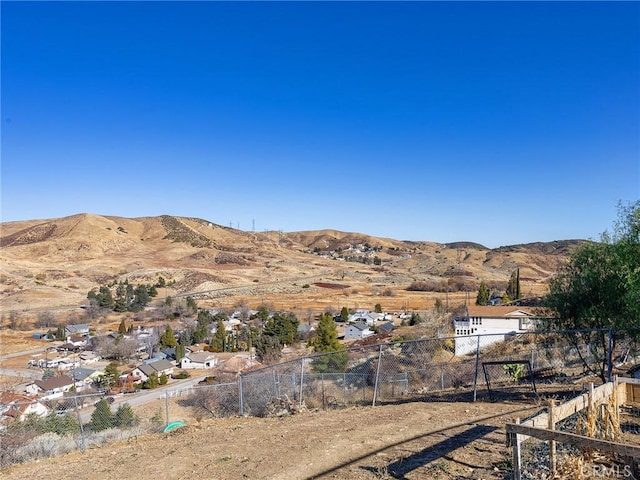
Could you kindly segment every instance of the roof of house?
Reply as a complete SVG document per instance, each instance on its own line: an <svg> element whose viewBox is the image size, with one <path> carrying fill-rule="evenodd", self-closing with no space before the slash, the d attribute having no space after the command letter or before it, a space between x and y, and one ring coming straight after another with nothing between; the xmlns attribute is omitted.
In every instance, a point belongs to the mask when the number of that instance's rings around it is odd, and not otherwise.
<svg viewBox="0 0 640 480"><path fill-rule="evenodd" d="M45 391L54 390L52 389L61 388L70 385L74 385L72 378L67 375L60 375L51 377L45 380L35 380L34 383L36 385L41 389Z"/></svg>
<svg viewBox="0 0 640 480"><path fill-rule="evenodd" d="M196 352L188 354L187 356L192 362L201 363L205 363L206 361L215 357L212 353L202 351L204 352Z"/></svg>
<svg viewBox="0 0 640 480"><path fill-rule="evenodd" d="M395 327L394 323L391 321L387 322L386 322L378 326L379 329L383 331L388 332L392 331Z"/></svg>
<svg viewBox="0 0 640 480"><path fill-rule="evenodd" d="M535 316L531 309L525 307L509 306L499 305L501 306L492 306L470 305L468 307L468 315L471 317L484 317L503 318L526 317Z"/></svg>
<svg viewBox="0 0 640 480"><path fill-rule="evenodd" d="M136 367L143 373L148 377L149 376L154 373L158 373L157 372L150 364L144 363Z"/></svg>
<svg viewBox="0 0 640 480"><path fill-rule="evenodd" d="M7 405L19 402L19 403L26 402L33 402L34 400L27 396L20 394L12 392L6 391L2 391L0 394L0 404Z"/></svg>
<svg viewBox="0 0 640 480"><path fill-rule="evenodd" d="M82 368L77 368L71 371L71 377L76 381L80 381L84 380L89 377L93 374L97 372L97 371L93 369L86 368L80 367Z"/></svg>
<svg viewBox="0 0 640 480"><path fill-rule="evenodd" d="M175 364L167 360L163 359L162 360L158 360L150 363L148 364L158 372L170 369L175 368Z"/></svg>
<svg viewBox="0 0 640 480"><path fill-rule="evenodd" d="M368 329L368 325L364 323L357 322L353 324L350 325L361 331Z"/></svg>
<svg viewBox="0 0 640 480"><path fill-rule="evenodd" d="M66 331L70 333L85 332L87 332L89 329L87 324L77 324L75 325L67 325L65 328Z"/></svg>

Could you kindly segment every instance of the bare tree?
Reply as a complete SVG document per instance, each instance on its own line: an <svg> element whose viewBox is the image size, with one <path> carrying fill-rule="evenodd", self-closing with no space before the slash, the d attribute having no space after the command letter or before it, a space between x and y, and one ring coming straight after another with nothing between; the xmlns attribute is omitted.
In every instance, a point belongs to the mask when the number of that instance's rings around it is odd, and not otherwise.
<svg viewBox="0 0 640 480"><path fill-rule="evenodd" d="M127 337L120 337L116 343L115 341L115 348L116 358L119 360L127 360L134 357L137 351L138 347L138 342L135 338Z"/></svg>
<svg viewBox="0 0 640 480"><path fill-rule="evenodd" d="M9 312L8 316L9 322L9 328L13 330L17 330L21 328L22 326L22 320L20 314L20 312L14 310L14 311Z"/></svg>
<svg viewBox="0 0 640 480"><path fill-rule="evenodd" d="M148 354L150 358L153 354L153 350L159 341L159 335L156 328L153 328L150 334L138 338L137 342L143 345L147 354Z"/></svg>
<svg viewBox="0 0 640 480"><path fill-rule="evenodd" d="M38 313L36 326L40 328L50 328L56 325L55 318L54 314L50 311L43 311Z"/></svg>

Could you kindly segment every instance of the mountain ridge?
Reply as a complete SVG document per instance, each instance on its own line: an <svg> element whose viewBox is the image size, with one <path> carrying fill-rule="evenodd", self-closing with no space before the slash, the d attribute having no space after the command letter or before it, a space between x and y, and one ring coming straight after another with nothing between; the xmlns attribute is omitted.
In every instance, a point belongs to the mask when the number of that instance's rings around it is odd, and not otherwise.
<svg viewBox="0 0 640 480"><path fill-rule="evenodd" d="M583 240L564 240L504 246L493 249L469 241L445 243L399 240L331 229L290 232L249 232L222 226L201 218L166 215L133 218L82 213L60 218L6 222L0 224L0 295L3 310L29 306L81 304L89 290L109 281L149 282L163 276L176 282L176 294L237 286L271 284L306 277L328 281L347 278L351 284L370 289L388 287L399 293L415 281L423 281L447 289L453 278L468 291L482 280L498 284L506 281L516 268L520 268L521 277L532 294L539 294L553 274Z"/></svg>

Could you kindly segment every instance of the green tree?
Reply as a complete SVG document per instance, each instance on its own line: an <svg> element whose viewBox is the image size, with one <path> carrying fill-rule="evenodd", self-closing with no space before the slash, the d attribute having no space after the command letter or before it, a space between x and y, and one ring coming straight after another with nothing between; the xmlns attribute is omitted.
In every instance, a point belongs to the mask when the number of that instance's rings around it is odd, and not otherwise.
<svg viewBox="0 0 640 480"><path fill-rule="evenodd" d="M378 256L375 256L373 260L373 264L378 266L381 265L382 261L381 260Z"/></svg>
<svg viewBox="0 0 640 480"><path fill-rule="evenodd" d="M119 325L118 332L121 336L122 335L126 334L127 330L127 329L124 318L123 318L120 323Z"/></svg>
<svg viewBox="0 0 640 480"><path fill-rule="evenodd" d="M282 348L278 336L271 336L262 334L255 342L255 348L256 356L261 363L270 364L277 362L281 355Z"/></svg>
<svg viewBox="0 0 640 480"><path fill-rule="evenodd" d="M197 303L193 297L189 296L187 296L186 301L187 308L195 315L198 311L198 307Z"/></svg>
<svg viewBox="0 0 640 480"><path fill-rule="evenodd" d="M90 422L90 426L92 431L97 432L111 428L113 425L114 420L113 415L110 409L109 403L103 398L96 403L95 409L92 413Z"/></svg>
<svg viewBox="0 0 640 480"><path fill-rule="evenodd" d="M340 321L344 323L348 322L349 316L349 312L346 306L345 306L343 307L342 307L340 315Z"/></svg>
<svg viewBox="0 0 640 480"><path fill-rule="evenodd" d="M131 407L128 403L122 403L118 408L113 418L113 426L120 428L130 428L136 426L140 423L140 419L135 415Z"/></svg>
<svg viewBox="0 0 640 480"><path fill-rule="evenodd" d="M166 283L165 279L161 276L160 276L156 285L157 288L162 288L166 287Z"/></svg>
<svg viewBox="0 0 640 480"><path fill-rule="evenodd" d="M66 339L66 334L65 329L62 325L58 325L56 329L56 331L55 335L56 339L62 341Z"/></svg>
<svg viewBox="0 0 640 480"><path fill-rule="evenodd" d="M184 358L186 354L186 350L185 345L181 344L179 344L175 347L176 357L176 362L180 362L182 358Z"/></svg>
<svg viewBox="0 0 640 480"><path fill-rule="evenodd" d="M317 335L310 344L314 349L314 351L323 354L316 357L313 362L313 367L316 372L323 373L335 373L344 372L346 365L348 361L348 357L343 345L339 342L337 334L337 326L331 313L324 313L320 318L317 330Z"/></svg>
<svg viewBox="0 0 640 480"><path fill-rule="evenodd" d="M263 329L263 335L270 336L277 336L281 345L289 345L294 342L297 332L299 322L293 313L286 313L276 312L272 317L268 319Z"/></svg>
<svg viewBox="0 0 640 480"><path fill-rule="evenodd" d="M102 377L102 384L107 387L114 386L117 382L119 377L118 364L115 362L111 362L106 366L104 370L104 374Z"/></svg>
<svg viewBox="0 0 640 480"><path fill-rule="evenodd" d="M152 372L149 376L147 380L143 382L142 387L145 389L152 389L158 387L159 383L159 379L157 374L156 372Z"/></svg>
<svg viewBox="0 0 640 480"><path fill-rule="evenodd" d="M507 288L506 293L507 297L511 300L516 300L521 298L521 294L519 274L519 268L514 272L512 272Z"/></svg>
<svg viewBox="0 0 640 480"><path fill-rule="evenodd" d="M173 330L168 324L165 329L160 338L159 343L161 347L176 347L178 343L176 339Z"/></svg>
<svg viewBox="0 0 640 480"><path fill-rule="evenodd" d="M214 352L224 352L226 344L226 331L225 326L222 319L218 319L216 323L216 331L212 340L210 349Z"/></svg>
<svg viewBox="0 0 640 480"><path fill-rule="evenodd" d="M374 306L374 312L378 313L382 313L383 310L381 304L379 303Z"/></svg>
<svg viewBox="0 0 640 480"><path fill-rule="evenodd" d="M168 382L168 376L163 372L160 376L158 380L159 385L166 385Z"/></svg>
<svg viewBox="0 0 640 480"><path fill-rule="evenodd" d="M119 284L116 288L116 292L114 300L114 311L119 312L123 312L127 311L127 290L125 284Z"/></svg>
<svg viewBox="0 0 640 480"><path fill-rule="evenodd" d="M640 316L640 200L628 205L618 204L618 219L612 234L605 232L599 242L588 242L576 249L571 256L569 263L560 269L550 282L549 294L544 299L544 305L556 314L545 326L560 329L625 329L638 328L637 320ZM621 338L632 336L639 337L637 331L583 331L563 334L574 347L589 345L591 354L582 358L585 369L605 380L609 373L610 358L608 345L610 332L613 349ZM584 348L576 348L580 355Z"/></svg>
<svg viewBox="0 0 640 480"><path fill-rule="evenodd" d="M479 289L476 300L476 305L485 305L489 302L490 294L489 290L485 282L481 281Z"/></svg>

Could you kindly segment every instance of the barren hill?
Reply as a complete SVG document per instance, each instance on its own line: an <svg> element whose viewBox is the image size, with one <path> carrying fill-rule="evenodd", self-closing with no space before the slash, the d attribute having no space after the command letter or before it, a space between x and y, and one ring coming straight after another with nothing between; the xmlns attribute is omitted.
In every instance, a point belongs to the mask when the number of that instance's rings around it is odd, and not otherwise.
<svg viewBox="0 0 640 480"><path fill-rule="evenodd" d="M304 308L327 305L332 301L317 283L338 282L352 289L340 295L364 293L370 298L386 288L389 304L407 302L400 294L414 281L430 282L441 290L455 292L463 282L466 290L472 289L482 280L499 284L506 282L513 271L519 267L524 293L539 294L545 290L548 279L581 241L575 240L508 246L492 249L470 242L446 244L398 240L330 230L285 233L279 232L247 232L221 226L203 219L168 216L133 218L105 216L86 213L55 219L0 223L0 295L2 311L77 306L85 302L88 290L110 281L127 279L133 282L152 282L160 276L174 282L172 295L197 293L202 301L220 302L221 292L227 297L246 301L267 299L286 308Z"/></svg>

